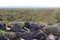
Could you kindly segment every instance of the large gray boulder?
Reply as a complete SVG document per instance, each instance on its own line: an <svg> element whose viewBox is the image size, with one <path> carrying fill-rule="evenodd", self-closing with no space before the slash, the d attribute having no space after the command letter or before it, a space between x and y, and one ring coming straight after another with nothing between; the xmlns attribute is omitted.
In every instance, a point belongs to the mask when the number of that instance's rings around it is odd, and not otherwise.
<svg viewBox="0 0 60 40"><path fill-rule="evenodd" d="M11 25L11 30L14 32L19 32L21 28L20 29L20 25L18 25L17 23L13 25Z"/></svg>
<svg viewBox="0 0 60 40"><path fill-rule="evenodd" d="M45 39L48 40L56 40L56 38L53 34L49 34L47 38Z"/></svg>

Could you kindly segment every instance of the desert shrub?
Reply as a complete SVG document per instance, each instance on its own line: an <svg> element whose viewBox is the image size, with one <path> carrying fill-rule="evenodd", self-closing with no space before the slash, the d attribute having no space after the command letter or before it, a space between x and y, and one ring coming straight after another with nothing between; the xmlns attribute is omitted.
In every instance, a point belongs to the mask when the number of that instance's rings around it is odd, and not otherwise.
<svg viewBox="0 0 60 40"><path fill-rule="evenodd" d="M60 26L54 25L49 25L51 26L47 26L43 28L43 31L47 34L49 34L60 35Z"/></svg>
<svg viewBox="0 0 60 40"><path fill-rule="evenodd" d="M0 21L7 21L11 22L19 19L20 21L24 21L28 20L32 22L39 22L37 23L41 22L43 22L50 23L48 22L56 23L60 23L60 9L51 9L53 10L49 9L25 9L27 8L23 9L19 8L21 9L0 9Z"/></svg>
<svg viewBox="0 0 60 40"><path fill-rule="evenodd" d="M11 32L6 32L2 30L0 30L0 36L15 36L15 33Z"/></svg>

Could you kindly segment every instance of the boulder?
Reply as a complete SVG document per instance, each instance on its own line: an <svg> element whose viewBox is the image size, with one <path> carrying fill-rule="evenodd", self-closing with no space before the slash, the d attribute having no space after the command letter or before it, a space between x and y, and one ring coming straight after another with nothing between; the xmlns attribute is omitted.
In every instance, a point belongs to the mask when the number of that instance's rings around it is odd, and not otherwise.
<svg viewBox="0 0 60 40"><path fill-rule="evenodd" d="M19 32L20 30L20 25L18 25L17 23L13 25L11 25L11 30L14 32Z"/></svg>

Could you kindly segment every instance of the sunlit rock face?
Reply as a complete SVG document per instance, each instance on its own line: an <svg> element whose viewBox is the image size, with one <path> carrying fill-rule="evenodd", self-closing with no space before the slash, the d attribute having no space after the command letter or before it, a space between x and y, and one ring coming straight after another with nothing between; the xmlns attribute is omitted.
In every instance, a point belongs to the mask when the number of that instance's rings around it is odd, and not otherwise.
<svg viewBox="0 0 60 40"><path fill-rule="evenodd" d="M48 40L55 40L55 36L52 34L48 35L49 36L45 39Z"/></svg>
<svg viewBox="0 0 60 40"><path fill-rule="evenodd" d="M21 38L18 40L26 40L22 38Z"/></svg>

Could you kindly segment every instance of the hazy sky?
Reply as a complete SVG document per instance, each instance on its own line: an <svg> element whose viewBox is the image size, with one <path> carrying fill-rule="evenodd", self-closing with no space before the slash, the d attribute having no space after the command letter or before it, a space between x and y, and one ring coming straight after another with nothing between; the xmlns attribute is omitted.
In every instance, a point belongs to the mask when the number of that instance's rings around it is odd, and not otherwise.
<svg viewBox="0 0 60 40"><path fill-rule="evenodd" d="M0 0L0 7L60 7L60 0Z"/></svg>

